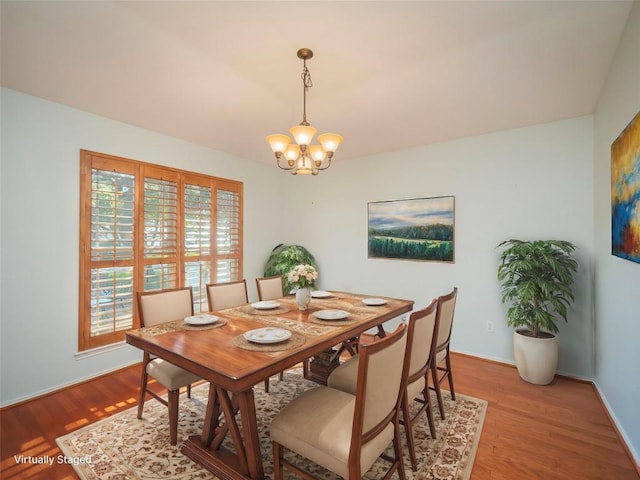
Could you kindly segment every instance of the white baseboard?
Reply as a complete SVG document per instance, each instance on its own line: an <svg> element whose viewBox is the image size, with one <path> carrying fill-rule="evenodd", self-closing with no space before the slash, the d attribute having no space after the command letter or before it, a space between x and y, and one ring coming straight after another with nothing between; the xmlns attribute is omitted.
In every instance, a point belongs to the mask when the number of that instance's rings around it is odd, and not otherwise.
<svg viewBox="0 0 640 480"><path fill-rule="evenodd" d="M140 363L140 359L128 362L127 362L111 368L83 377L46 389L40 390L21 397L13 398L8 402L0 404L0 408L4 409L4 408L40 397L49 394L51 394L69 387L88 381L90 381L96 378L139 363Z"/></svg>
<svg viewBox="0 0 640 480"><path fill-rule="evenodd" d="M632 443L625 430L620 423L612 408L603 392L598 385L596 381L592 382L608 415L613 423L627 450L632 457L636 465L636 469L640 470L640 454L633 447Z"/></svg>

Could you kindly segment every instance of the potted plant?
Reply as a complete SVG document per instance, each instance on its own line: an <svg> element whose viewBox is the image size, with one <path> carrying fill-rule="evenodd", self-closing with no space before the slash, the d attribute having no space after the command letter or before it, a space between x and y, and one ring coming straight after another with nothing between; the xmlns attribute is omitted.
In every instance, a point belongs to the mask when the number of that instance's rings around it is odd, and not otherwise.
<svg viewBox="0 0 640 480"><path fill-rule="evenodd" d="M573 277L578 265L572 255L576 247L568 241L556 240L540 240L526 241L511 239L498 244L498 248L503 248L497 273L502 290L502 303L510 305L507 311L508 325L514 328L514 357L519 374L527 382L542 385L552 383L557 368L558 350L557 336L558 330L556 322L559 316L567 322L567 308L574 299L572 289Z"/></svg>
<svg viewBox="0 0 640 480"><path fill-rule="evenodd" d="M264 271L264 276L270 276L281 275L283 278L283 289L285 293L291 293L295 291L298 286L289 280L288 275L291 270L297 265L302 264L307 264L313 266L317 271L317 265L313 256L305 247L297 245L288 245L280 244L273 249L266 264Z"/></svg>

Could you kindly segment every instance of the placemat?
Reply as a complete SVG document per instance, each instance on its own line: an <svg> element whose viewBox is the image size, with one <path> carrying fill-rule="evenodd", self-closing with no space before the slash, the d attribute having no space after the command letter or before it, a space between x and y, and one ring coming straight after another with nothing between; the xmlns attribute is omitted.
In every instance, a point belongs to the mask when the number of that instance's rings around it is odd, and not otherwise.
<svg viewBox="0 0 640 480"><path fill-rule="evenodd" d="M327 328L332 328L332 325L322 325L323 329L318 325L314 325L309 322L301 322L297 320L284 317L272 316L256 316L251 318L253 318L262 324L286 329L301 334L306 337L314 337L327 334Z"/></svg>
<svg viewBox="0 0 640 480"><path fill-rule="evenodd" d="M306 342L306 338L302 335L292 331L292 336L285 341L273 344L259 344L250 342L242 335L237 336L232 340L232 344L236 347L251 351L270 352L284 351L296 348L301 346Z"/></svg>
<svg viewBox="0 0 640 480"><path fill-rule="evenodd" d="M239 307L235 307L234 310L244 313L252 315L276 315L285 313L290 311L290 308L285 307L281 305L279 307L271 309L257 309L249 305L244 305Z"/></svg>
<svg viewBox="0 0 640 480"><path fill-rule="evenodd" d="M184 320L181 329L186 330L195 331L212 329L221 327L227 324L227 320L220 318L216 323L205 325L192 325L184 323Z"/></svg>
<svg viewBox="0 0 640 480"><path fill-rule="evenodd" d="M212 329L221 327L227 324L227 320L219 318L219 320L212 324L198 326L194 325L189 325L184 322L184 319L181 319L152 326L141 329L141 333L145 335L154 336L176 331L183 330L195 331Z"/></svg>
<svg viewBox="0 0 640 480"><path fill-rule="evenodd" d="M356 323L357 319L352 316L339 320L324 320L317 318L314 314L310 314L308 318L309 323L313 323L318 325L329 326L339 326L350 325Z"/></svg>

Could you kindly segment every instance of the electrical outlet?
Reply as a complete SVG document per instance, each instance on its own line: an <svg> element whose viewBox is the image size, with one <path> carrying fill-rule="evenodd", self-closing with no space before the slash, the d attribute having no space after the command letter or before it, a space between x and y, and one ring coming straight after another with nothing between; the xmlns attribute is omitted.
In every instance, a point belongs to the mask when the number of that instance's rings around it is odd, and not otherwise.
<svg viewBox="0 0 640 480"><path fill-rule="evenodd" d="M494 325L493 321L487 321L486 324L486 328L487 332L493 333L494 331Z"/></svg>

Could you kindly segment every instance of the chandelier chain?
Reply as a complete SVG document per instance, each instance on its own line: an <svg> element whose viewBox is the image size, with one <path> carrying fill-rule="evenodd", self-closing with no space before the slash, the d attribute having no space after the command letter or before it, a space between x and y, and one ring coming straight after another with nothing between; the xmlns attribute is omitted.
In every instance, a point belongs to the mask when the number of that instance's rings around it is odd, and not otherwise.
<svg viewBox="0 0 640 480"><path fill-rule="evenodd" d="M303 71L301 76L303 83L303 119L302 121L304 125L308 125L306 118L306 94L309 88L313 86L310 73L306 65L306 59L303 62Z"/></svg>

